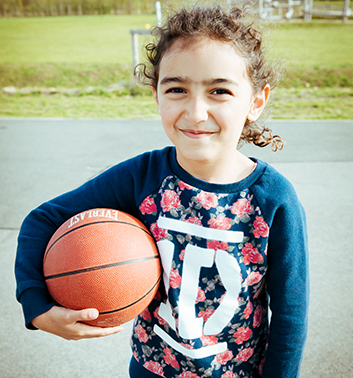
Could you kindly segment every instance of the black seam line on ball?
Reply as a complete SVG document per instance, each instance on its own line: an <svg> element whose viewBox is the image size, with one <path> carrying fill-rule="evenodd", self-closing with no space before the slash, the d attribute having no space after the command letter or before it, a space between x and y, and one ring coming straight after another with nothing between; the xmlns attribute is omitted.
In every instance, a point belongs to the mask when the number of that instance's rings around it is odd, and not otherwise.
<svg viewBox="0 0 353 378"><path fill-rule="evenodd" d="M130 307L134 305L142 300L152 292L160 281L162 276L163 275L161 275L151 289L143 296L134 302L124 307L117 309L105 312L101 312L98 314L103 315L110 314L116 312L121 311Z"/></svg>
<svg viewBox="0 0 353 378"><path fill-rule="evenodd" d="M114 220L110 221L106 220L108 221L98 221L79 226L73 229L68 231L64 234L62 235L56 240L55 241L46 252L44 258L45 259L52 248L57 242L67 235L79 229L89 226L102 223L116 223L123 224L138 228L139 229L143 231L148 235L152 237L152 236L148 231L141 227L137 225L132 224L128 222L122 221L118 221Z"/></svg>
<svg viewBox="0 0 353 378"><path fill-rule="evenodd" d="M120 262L113 263L102 265L86 268L73 271L55 274L53 275L45 276L45 280L48 280L58 278L85 273L95 271L119 266L124 265L146 261L160 258L159 255L155 255L157 256L153 256L137 259Z"/></svg>

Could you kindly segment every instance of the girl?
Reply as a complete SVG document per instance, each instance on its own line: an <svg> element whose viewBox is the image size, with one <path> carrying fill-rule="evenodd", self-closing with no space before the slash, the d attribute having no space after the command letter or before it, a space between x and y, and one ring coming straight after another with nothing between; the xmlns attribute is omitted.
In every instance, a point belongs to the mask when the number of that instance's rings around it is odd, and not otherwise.
<svg viewBox="0 0 353 378"><path fill-rule="evenodd" d="M272 144L274 150L281 147L281 139L254 123L263 111L277 78L273 68L265 63L260 33L246 24L243 11L233 7L227 11L218 6L208 9L196 8L180 11L168 19L163 27L154 30L158 42L147 46L150 68L143 66L140 72L151 85L165 131L174 146L141 155L117 165L75 190L43 204L26 218L20 232L16 263L17 297L23 307L27 327L40 329L68 339L102 336L122 331L122 327L106 328L90 327L79 322L97 317L97 309L74 311L56 306L49 295L42 275L42 258L47 243L54 231L65 221L77 213L93 208L112 208L124 211L142 220L152 232L157 243L164 270L164 282L152 303L135 321L131 342L133 354L130 366L130 378L159 376L171 378L216 377L227 378L244 377L289 378L298 377L307 332L308 282L307 238L304 212L290 183L269 165L257 159L246 157L237 150L237 145L244 141L260 146ZM269 322L269 307L273 313Z"/></svg>

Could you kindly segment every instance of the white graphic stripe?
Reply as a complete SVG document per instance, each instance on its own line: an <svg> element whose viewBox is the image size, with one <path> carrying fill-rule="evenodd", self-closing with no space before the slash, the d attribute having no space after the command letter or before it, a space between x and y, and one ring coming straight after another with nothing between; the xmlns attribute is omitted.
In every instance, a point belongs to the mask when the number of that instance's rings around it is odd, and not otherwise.
<svg viewBox="0 0 353 378"><path fill-rule="evenodd" d="M184 346L177 342L162 329L157 325L155 325L153 331L163 340L169 344L172 348L181 353L191 358L199 359L225 352L227 349L227 343L225 342L220 343L213 345L207 346L197 349L189 349L184 347Z"/></svg>
<svg viewBox="0 0 353 378"><path fill-rule="evenodd" d="M201 267L211 267L214 262L214 250L202 248L188 244L185 249L185 254L183 267L182 280L179 301L179 336L185 339L195 339L202 336L203 322L203 317L197 317L195 313L195 304L197 299L200 274Z"/></svg>
<svg viewBox="0 0 353 378"><path fill-rule="evenodd" d="M240 277L241 271L238 263L236 259L225 251L221 250L218 250L215 259L216 265L223 284L226 290L226 293L220 305L212 315L205 323L204 328L204 335L215 335L220 333L227 325L230 322L239 306L238 299L241 288L241 281Z"/></svg>

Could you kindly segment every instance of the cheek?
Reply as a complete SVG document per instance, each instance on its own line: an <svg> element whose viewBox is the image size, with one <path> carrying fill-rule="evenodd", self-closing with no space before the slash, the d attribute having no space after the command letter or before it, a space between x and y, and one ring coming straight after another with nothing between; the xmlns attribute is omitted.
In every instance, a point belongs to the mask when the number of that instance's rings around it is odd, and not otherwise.
<svg viewBox="0 0 353 378"><path fill-rule="evenodd" d="M233 106L221 109L221 110L213 114L216 122L220 128L224 132L223 135L225 139L229 138L230 139L236 138L240 135L245 124L247 116L247 109L245 103L241 106L238 104L233 104Z"/></svg>
<svg viewBox="0 0 353 378"><path fill-rule="evenodd" d="M169 124L175 122L178 117L179 112L178 108L175 104L165 103L161 103L159 107L159 113L162 119L163 124L164 123L168 123Z"/></svg>
<svg viewBox="0 0 353 378"><path fill-rule="evenodd" d="M230 131L232 131L232 126L229 125L236 125L239 121L240 113L245 110L241 107L237 106L237 104L232 104L230 105L225 107L221 107L213 112L212 114L216 121L219 126L224 128L231 129Z"/></svg>
<svg viewBox="0 0 353 378"><path fill-rule="evenodd" d="M171 137L173 132L174 127L173 126L175 123L175 118L173 114L173 109L170 107L160 107L160 111L159 111L161 118L162 123L164 130L168 137Z"/></svg>

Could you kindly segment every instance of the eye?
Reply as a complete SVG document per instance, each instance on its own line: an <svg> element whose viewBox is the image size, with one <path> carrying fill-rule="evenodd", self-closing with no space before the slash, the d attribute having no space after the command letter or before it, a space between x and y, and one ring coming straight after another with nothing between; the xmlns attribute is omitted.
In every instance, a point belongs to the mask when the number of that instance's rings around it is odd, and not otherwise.
<svg viewBox="0 0 353 378"><path fill-rule="evenodd" d="M166 90L166 93L174 93L178 94L185 93L185 90L181 88L177 87L175 88L170 88Z"/></svg>
<svg viewBox="0 0 353 378"><path fill-rule="evenodd" d="M216 89L211 92L211 94L220 95L232 95L232 94L229 90L220 88L221 89Z"/></svg>

